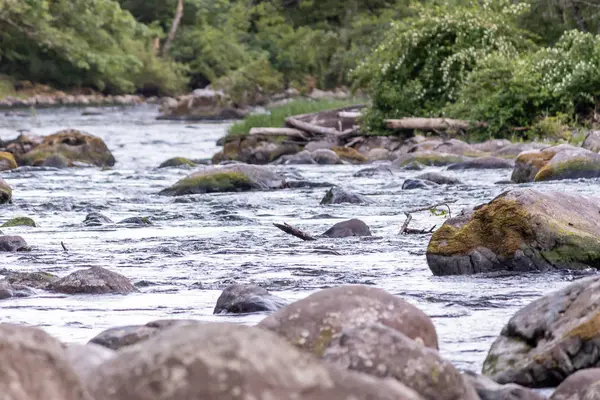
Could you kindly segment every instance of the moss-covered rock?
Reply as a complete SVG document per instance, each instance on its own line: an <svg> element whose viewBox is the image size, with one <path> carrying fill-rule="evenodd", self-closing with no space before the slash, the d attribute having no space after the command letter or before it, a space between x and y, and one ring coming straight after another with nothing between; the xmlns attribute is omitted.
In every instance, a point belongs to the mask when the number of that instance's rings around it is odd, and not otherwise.
<svg viewBox="0 0 600 400"><path fill-rule="evenodd" d="M15 285L20 285L33 288L39 289L43 289L47 287L50 283L58 278L58 277L50 273L39 271L36 272L12 272L7 275L4 279L9 283Z"/></svg>
<svg viewBox="0 0 600 400"><path fill-rule="evenodd" d="M0 228L5 228L19 226L23 226L36 227L35 221L32 219L28 217L18 217L7 221L1 225L0 224Z"/></svg>
<svg viewBox="0 0 600 400"><path fill-rule="evenodd" d="M500 270L523 271L542 271L556 269L580 269L589 267L600 268L600 199L559 192L542 193L531 189L517 189L502 194L487 204L449 220L433 234L427 250L427 258L428 264L434 275L452 275L488 272Z"/></svg>
<svg viewBox="0 0 600 400"><path fill-rule="evenodd" d="M12 198L12 189L1 177L0 180L0 204L3 204L11 202Z"/></svg>
<svg viewBox="0 0 600 400"><path fill-rule="evenodd" d="M215 154L212 159L212 164L218 164L224 161L238 161L250 164L267 164L272 162L283 156L295 154L302 150L301 146L294 144L283 142L287 137L272 137L266 138L251 135L240 137L228 137L223 146L223 150Z"/></svg>
<svg viewBox="0 0 600 400"><path fill-rule="evenodd" d="M210 167L206 169L192 174L177 182L171 187L160 192L161 195L179 196L181 195L220 192L232 192L256 190L261 190L278 189L284 187L285 179L266 167L256 166L244 164L235 164L221 167Z"/></svg>
<svg viewBox="0 0 600 400"><path fill-rule="evenodd" d="M67 129L45 137L41 143L30 151L21 156L20 162L25 165L44 165L47 159L59 155L69 160L70 163L77 162L95 165L101 167L114 166L115 160L113 156L102 139L80 131L72 129Z"/></svg>
<svg viewBox="0 0 600 400"><path fill-rule="evenodd" d="M404 167L412 163L416 162L426 166L443 166L463 162L468 160L468 158L460 155L430 151L421 151L417 152L409 153L401 155L393 161L393 165L397 167Z"/></svg>
<svg viewBox="0 0 600 400"><path fill-rule="evenodd" d="M359 152L355 149L350 147L345 147L335 146L330 150L334 151L337 156L343 161L351 163L364 163L368 161L368 158Z"/></svg>
<svg viewBox="0 0 600 400"><path fill-rule="evenodd" d="M501 334L492 345L483 367L483 373L500 383L515 383L530 387L555 387L565 379L577 371L596 366L599 360L598 347L600 340L600 277L595 277L579 280L560 290L549 294L531 303L516 313L502 330Z"/></svg>
<svg viewBox="0 0 600 400"><path fill-rule="evenodd" d="M194 162L186 158L182 157L175 157L165 161L159 165L159 168L176 167L187 166L192 167L196 165Z"/></svg>
<svg viewBox="0 0 600 400"><path fill-rule="evenodd" d="M18 167L17 163L14 157L11 153L7 152L0 152L0 171L9 170L14 169Z"/></svg>

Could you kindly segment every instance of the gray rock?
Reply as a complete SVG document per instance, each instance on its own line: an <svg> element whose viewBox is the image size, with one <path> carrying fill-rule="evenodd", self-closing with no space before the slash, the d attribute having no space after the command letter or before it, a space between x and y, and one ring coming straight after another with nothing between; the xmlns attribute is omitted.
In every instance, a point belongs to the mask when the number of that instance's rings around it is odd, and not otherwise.
<svg viewBox="0 0 600 400"><path fill-rule="evenodd" d="M258 326L277 333L298 347L321 358L331 342L345 329L355 328L370 323L379 323L396 330L412 339L421 340L424 345L431 348L437 348L437 335L431 319L417 308L398 297L378 288L361 285L348 285L334 288L321 290L283 308L265 318Z"/></svg>
<svg viewBox="0 0 600 400"><path fill-rule="evenodd" d="M545 400L547 398L530 389L514 384L509 384L503 385L499 384L487 377L467 371L464 375L466 381L475 389L481 400Z"/></svg>
<svg viewBox="0 0 600 400"><path fill-rule="evenodd" d="M342 162L337 154L333 150L327 149L318 149L312 152L312 156L316 163L322 165L330 165L341 164Z"/></svg>
<svg viewBox="0 0 600 400"><path fill-rule="evenodd" d="M383 176L387 176L394 175L392 171L388 166L382 165L378 165L380 166L362 169L353 174L354 177L366 177Z"/></svg>
<svg viewBox="0 0 600 400"><path fill-rule="evenodd" d="M486 153L493 153L512 145L512 142L506 139L494 139L479 143L472 143L471 146L475 150Z"/></svg>
<svg viewBox="0 0 600 400"><path fill-rule="evenodd" d="M487 204L448 220L432 236L427 251L427 262L434 275L451 275L503 271L523 272L571 269L600 268L600 198L585 197L564 192L541 192L531 189L513 189L499 196Z"/></svg>
<svg viewBox="0 0 600 400"><path fill-rule="evenodd" d="M450 170L458 170L481 169L504 169L513 168L515 163L511 160L503 158L493 157L481 157L475 159L459 163L449 165L447 169Z"/></svg>
<svg viewBox="0 0 600 400"><path fill-rule="evenodd" d="M38 328L6 324L0 324L0 358L2 362L2 373L0 377L0 391L2 399L13 400L39 400L44 399L77 400L92 400L68 361L61 343Z"/></svg>
<svg viewBox="0 0 600 400"><path fill-rule="evenodd" d="M12 189L0 176L0 204L3 204L10 203L12 199Z"/></svg>
<svg viewBox="0 0 600 400"><path fill-rule="evenodd" d="M415 178L417 179L424 180L436 183L436 184L440 184L453 185L462 184L462 181L456 178L451 177L443 175L439 173L434 172L425 173L420 175Z"/></svg>
<svg viewBox="0 0 600 400"><path fill-rule="evenodd" d="M117 223L120 224L141 225L152 225L152 222L149 217L129 217Z"/></svg>
<svg viewBox="0 0 600 400"><path fill-rule="evenodd" d="M329 345L325 351L323 359L336 364L347 369L369 374L381 378L393 378L420 394L423 398L431 400L480 400L471 386L464 381L460 372L449 362L441 358L437 351L426 347L417 341L413 340L396 330L381 324L368 324L357 327L343 330Z"/></svg>
<svg viewBox="0 0 600 400"><path fill-rule="evenodd" d="M425 167L425 166L419 162L417 161L411 161L403 166L403 169L409 171L420 171L426 168Z"/></svg>
<svg viewBox="0 0 600 400"><path fill-rule="evenodd" d="M600 368L590 368L577 371L564 380L556 389L550 398L550 400L589 400L598 399L600 394Z"/></svg>
<svg viewBox="0 0 600 400"><path fill-rule="evenodd" d="M90 340L89 343L113 350L118 350L125 347L133 345L139 342L144 341L158 333L160 331L158 328L145 325L134 325L130 326L117 327L108 329L102 332Z"/></svg>
<svg viewBox="0 0 600 400"><path fill-rule="evenodd" d="M598 153L600 152L600 131L591 131L586 133L586 136L584 141L582 145L583 148L589 150L593 152Z"/></svg>
<svg viewBox="0 0 600 400"><path fill-rule="evenodd" d="M244 285L234 284L226 288L221 294L217 301L213 314L236 313L248 313L268 311L275 311L287 305L287 301L277 296L273 295L265 289L254 285Z"/></svg>
<svg viewBox="0 0 600 400"><path fill-rule="evenodd" d="M91 391L96 399L109 400L171 400L194 399L232 400L237 398L291 400L296 399L319 400L416 400L420 398L417 394L400 384L391 380L383 380L342 370L332 365L320 362L309 355L299 351L272 333L244 325L217 323L186 324L169 329L147 341L118 352L116 357L100 365L90 385Z"/></svg>
<svg viewBox="0 0 600 400"><path fill-rule="evenodd" d="M320 204L323 205L341 204L345 203L358 204L362 204L368 201L362 196L337 187L333 187L327 191Z"/></svg>
<svg viewBox="0 0 600 400"><path fill-rule="evenodd" d="M516 143L508 145L492 153L493 156L503 158L515 158L521 153L526 151L539 150L546 148L551 146L546 144L535 142L528 143Z"/></svg>
<svg viewBox="0 0 600 400"><path fill-rule="evenodd" d="M306 150L312 152L314 152L319 149L327 149L331 150L334 147L338 147L339 143L329 140L323 140L319 141L312 141L307 144L304 148Z"/></svg>
<svg viewBox="0 0 600 400"><path fill-rule="evenodd" d="M11 272L6 275L5 280L9 283L13 285L19 285L33 288L38 289L45 289L48 284L55 280L59 278L52 274L46 272L40 271L36 272Z"/></svg>
<svg viewBox="0 0 600 400"><path fill-rule="evenodd" d="M87 215L86 216L84 221L83 222L84 225L89 226L99 226L107 224L112 224L113 222L111 219L100 213L96 212L92 212Z"/></svg>
<svg viewBox="0 0 600 400"><path fill-rule="evenodd" d="M431 151L419 151L401 155L393 161L393 165L400 168L405 167L412 163L419 163L426 166L445 166L456 163L467 161L469 158L461 155Z"/></svg>
<svg viewBox="0 0 600 400"><path fill-rule="evenodd" d="M130 282L127 278L119 274L100 267L91 267L91 268L74 272L64 277L51 282L47 287L48 290L61 293L72 294L100 294L115 293L122 294L136 292L138 291Z"/></svg>
<svg viewBox="0 0 600 400"><path fill-rule="evenodd" d="M11 298L15 295L14 294L13 288L11 284L3 280L0 280L0 300Z"/></svg>
<svg viewBox="0 0 600 400"><path fill-rule="evenodd" d="M421 189L434 187L439 185L437 183L426 180L414 179L407 179L403 182L402 189L404 190L408 190Z"/></svg>
<svg viewBox="0 0 600 400"><path fill-rule="evenodd" d="M195 162L189 159L182 157L176 157L168 159L159 165L159 168L178 167L192 167L197 166Z"/></svg>
<svg viewBox="0 0 600 400"><path fill-rule="evenodd" d="M4 235L0 237L0 252L11 252L28 251L31 250L23 238L19 236L12 236Z"/></svg>
<svg viewBox="0 0 600 400"><path fill-rule="evenodd" d="M85 385L95 373L96 369L104 362L108 361L116 355L114 351L102 346L89 343L85 345L73 343L66 345L65 353L67 360L82 382Z"/></svg>
<svg viewBox="0 0 600 400"><path fill-rule="evenodd" d="M349 220L337 223L330 228L325 232L321 235L330 238L340 238L358 236L372 236L369 227L362 221L358 219Z"/></svg>
<svg viewBox="0 0 600 400"><path fill-rule="evenodd" d="M391 156L391 152L388 150L384 148L373 148L368 151L365 155L370 161L380 161L389 160Z"/></svg>
<svg viewBox="0 0 600 400"><path fill-rule="evenodd" d="M501 334L492 345L483 367L483 373L499 383L515 383L529 387L554 387L577 371L596 366L600 359L599 345L600 341L600 332L597 328L600 305L600 275L589 278L579 280L560 290L546 295L523 308L516 313L502 330Z"/></svg>
<svg viewBox="0 0 600 400"><path fill-rule="evenodd" d="M62 154L54 154L44 159L41 165L43 167L48 167L62 169L67 168L72 165L69 159Z"/></svg>
<svg viewBox="0 0 600 400"><path fill-rule="evenodd" d="M295 154L285 155L277 159L273 164L284 165L306 165L317 164L311 152L304 150Z"/></svg>

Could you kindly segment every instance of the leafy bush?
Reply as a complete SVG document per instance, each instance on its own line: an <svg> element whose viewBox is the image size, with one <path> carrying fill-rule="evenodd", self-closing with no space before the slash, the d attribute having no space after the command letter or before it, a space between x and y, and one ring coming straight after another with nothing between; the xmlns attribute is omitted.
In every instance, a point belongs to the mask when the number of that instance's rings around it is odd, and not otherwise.
<svg viewBox="0 0 600 400"><path fill-rule="evenodd" d="M513 5L507 0L487 0L482 6L475 2L463 7L457 7L447 2L441 7L420 8L417 16L400 22L395 22L383 41L370 57L358 67L355 73L358 85L369 84L373 105L364 119L368 130L377 130L383 127L383 119L415 115L422 116L438 116L446 104L455 100L462 83L485 55L494 52L510 57L516 57L519 51L532 45L523 32L515 27L514 16L523 11L523 5Z"/></svg>

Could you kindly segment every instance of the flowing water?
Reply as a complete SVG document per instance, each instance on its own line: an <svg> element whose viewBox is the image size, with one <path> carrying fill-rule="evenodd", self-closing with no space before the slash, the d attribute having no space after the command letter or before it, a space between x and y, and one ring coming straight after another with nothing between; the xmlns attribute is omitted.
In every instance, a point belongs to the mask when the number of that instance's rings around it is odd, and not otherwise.
<svg viewBox="0 0 600 400"><path fill-rule="evenodd" d="M255 324L264 314L237 316L211 315L220 291L231 283L255 283L292 302L322 288L351 283L374 285L395 294L418 306L432 317L437 328L442 354L462 369L480 370L490 345L508 319L521 307L548 292L564 286L577 277L567 273L491 277L486 276L433 277L424 258L429 235L398 236L405 211L441 201L457 200L451 207L452 213L488 201L509 187L493 184L509 177L511 170L446 173L463 179L464 185L404 191L400 189L404 179L422 172L397 171L393 176L353 178L360 165L280 167L313 181L334 183L367 196L373 202L366 205L319 206L325 188L187 196L178 198L157 196L158 192L194 169L157 169L161 162L175 155L204 160L219 150L215 141L225 134L228 124L206 123L196 124L156 121L157 109L151 105L132 108L106 108L103 115L82 116L81 108L42 110L31 116L7 116L0 119L0 139L16 137L20 128L47 135L67 127L80 129L103 138L118 161L112 169L83 168L63 170L2 172L2 177L13 187L14 204L0 207L0 222L16 216L30 216L39 224L37 228L19 227L2 229L5 234L22 235L33 249L29 253L2 254L0 268L19 271L43 270L62 276L79 269L98 265L123 274L139 285L140 293L128 295L58 295L40 291L32 297L0 301L0 322L35 324L64 341L85 342L106 328L147 322L164 318L187 318ZM373 238L324 239L304 243L272 227L274 222L288 222L317 235L341 219L361 218L372 228ZM134 216L150 216L154 224L149 226L106 225L98 228L81 225L87 213L98 211L115 221ZM560 190L600 195L596 180L535 184L541 190ZM411 227L427 228L442 224L445 218L424 212L415 214ZM69 249L63 252L61 242Z"/></svg>

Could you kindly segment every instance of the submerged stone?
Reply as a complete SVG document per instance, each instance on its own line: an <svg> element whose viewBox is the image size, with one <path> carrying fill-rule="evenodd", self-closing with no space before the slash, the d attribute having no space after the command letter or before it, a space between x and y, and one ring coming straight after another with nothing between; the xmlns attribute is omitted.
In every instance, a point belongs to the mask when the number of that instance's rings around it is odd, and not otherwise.
<svg viewBox="0 0 600 400"><path fill-rule="evenodd" d="M9 220L1 225L0 224L0 228L5 228L19 226L23 226L36 227L34 220L28 217L18 217L10 220Z"/></svg>
<svg viewBox="0 0 600 400"><path fill-rule="evenodd" d="M92 212L92 213L87 214L84 221L83 222L84 225L89 226L99 226L107 224L112 224L113 222L111 219L100 213L96 212Z"/></svg>
<svg viewBox="0 0 600 400"><path fill-rule="evenodd" d="M179 167L184 166L192 167L196 165L193 161L183 157L175 157L165 161L159 165L159 168L175 167Z"/></svg>
<svg viewBox="0 0 600 400"><path fill-rule="evenodd" d="M508 159L496 157L482 157L471 160L449 165L447 170L460 170L483 169L506 169L514 167L514 162Z"/></svg>
<svg viewBox="0 0 600 400"><path fill-rule="evenodd" d="M27 251L30 249L26 242L22 237L18 236L10 236L4 235L0 237L0 252L10 252Z"/></svg>
<svg viewBox="0 0 600 400"><path fill-rule="evenodd" d="M438 186L438 184L434 182L428 180L414 179L407 179L403 182L402 189L404 190L408 190L421 189L433 187Z"/></svg>
<svg viewBox="0 0 600 400"><path fill-rule="evenodd" d="M330 238L340 238L358 236L371 236L371 232L369 227L362 221L358 219L349 220L337 223L330 228L325 232L321 235Z"/></svg>
<svg viewBox="0 0 600 400"><path fill-rule="evenodd" d="M368 202L364 197L359 195L337 187L333 187L327 191L320 203L322 205L327 205L348 203L355 204L362 204Z"/></svg>
<svg viewBox="0 0 600 400"><path fill-rule="evenodd" d="M393 165L397 167L405 167L412 163L418 163L427 166L444 166L465 161L469 159L461 155L431 151L420 151L418 152L409 153L401 155L393 161Z"/></svg>
<svg viewBox="0 0 600 400"><path fill-rule="evenodd" d="M270 311L275 311L288 304L284 299L273 295L265 289L254 285L243 285L235 284L228 287L222 292L217 301L213 314L234 313L234 314Z"/></svg>

